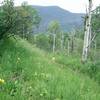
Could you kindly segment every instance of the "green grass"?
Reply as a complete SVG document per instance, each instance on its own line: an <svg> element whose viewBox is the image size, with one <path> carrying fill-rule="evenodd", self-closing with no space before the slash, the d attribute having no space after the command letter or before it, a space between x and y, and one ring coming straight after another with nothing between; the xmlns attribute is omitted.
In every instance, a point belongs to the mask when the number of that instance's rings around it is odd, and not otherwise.
<svg viewBox="0 0 100 100"><path fill-rule="evenodd" d="M5 81L5 83L4 84L0 84L0 100L100 100L100 87L95 81L91 79L87 76L76 72L76 71L71 70L69 67L63 68L65 66L64 64L60 64L53 60L52 59L52 54L48 54L41 50L40 50L34 46L33 46L26 41L19 38L16 39L18 40L15 40L11 38L0 42L0 56L1 54L0 61L0 78L4 79Z"/></svg>
<svg viewBox="0 0 100 100"><path fill-rule="evenodd" d="M74 71L79 72L77 73L81 73L88 76L93 79L100 84L100 61L99 60L100 58L98 58L94 60L91 61L90 58L86 63L82 63L81 60L81 56L77 55L73 54L75 55L71 55L69 56L64 54L60 54L55 56L56 58L56 63L58 63L64 65L65 70L67 68L65 67L70 68Z"/></svg>

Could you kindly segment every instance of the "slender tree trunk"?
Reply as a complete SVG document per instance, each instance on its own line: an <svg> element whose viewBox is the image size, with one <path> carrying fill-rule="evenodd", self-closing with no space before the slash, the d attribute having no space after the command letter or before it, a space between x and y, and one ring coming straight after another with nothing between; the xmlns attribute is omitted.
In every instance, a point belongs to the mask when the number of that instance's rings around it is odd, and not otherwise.
<svg viewBox="0 0 100 100"><path fill-rule="evenodd" d="M69 56L70 50L70 39L68 39L67 49L68 53Z"/></svg>
<svg viewBox="0 0 100 100"><path fill-rule="evenodd" d="M91 16L92 4L92 0L89 0L89 7L87 16L86 21L86 26L84 40L84 44L83 49L82 60L83 62L87 61L89 48L90 45L89 45L91 41Z"/></svg>
<svg viewBox="0 0 100 100"><path fill-rule="evenodd" d="M53 54L55 52L55 48L56 42L56 34L54 32L53 37Z"/></svg>
<svg viewBox="0 0 100 100"><path fill-rule="evenodd" d="M63 51L64 45L63 47L64 41L64 36L62 31L61 38L61 51Z"/></svg>
<svg viewBox="0 0 100 100"><path fill-rule="evenodd" d="M72 36L71 39L71 52L75 51L74 50L74 36Z"/></svg>
<svg viewBox="0 0 100 100"><path fill-rule="evenodd" d="M96 52L97 45L96 44L96 40L94 46Z"/></svg>

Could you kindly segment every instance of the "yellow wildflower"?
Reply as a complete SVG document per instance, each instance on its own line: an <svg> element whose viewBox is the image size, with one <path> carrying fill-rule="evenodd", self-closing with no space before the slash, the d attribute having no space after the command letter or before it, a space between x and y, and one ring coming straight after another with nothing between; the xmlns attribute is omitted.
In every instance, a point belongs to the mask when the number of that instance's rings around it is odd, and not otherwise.
<svg viewBox="0 0 100 100"><path fill-rule="evenodd" d="M55 61L55 57L52 57L52 61Z"/></svg>
<svg viewBox="0 0 100 100"><path fill-rule="evenodd" d="M18 59L19 60L20 60L19 56Z"/></svg>
<svg viewBox="0 0 100 100"><path fill-rule="evenodd" d="M5 81L2 79L0 79L0 84L3 84Z"/></svg>
<svg viewBox="0 0 100 100"><path fill-rule="evenodd" d="M43 96L43 93L41 93L40 96Z"/></svg>

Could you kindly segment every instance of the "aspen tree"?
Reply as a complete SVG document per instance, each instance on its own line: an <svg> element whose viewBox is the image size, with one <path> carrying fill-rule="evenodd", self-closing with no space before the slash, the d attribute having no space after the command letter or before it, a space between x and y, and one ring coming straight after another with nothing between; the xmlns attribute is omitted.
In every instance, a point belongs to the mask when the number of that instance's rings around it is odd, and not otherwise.
<svg viewBox="0 0 100 100"><path fill-rule="evenodd" d="M92 4L92 0L89 0L89 6L88 11L86 17L85 29L84 42L83 50L82 59L83 62L87 61L89 48L90 47L91 37L91 18Z"/></svg>

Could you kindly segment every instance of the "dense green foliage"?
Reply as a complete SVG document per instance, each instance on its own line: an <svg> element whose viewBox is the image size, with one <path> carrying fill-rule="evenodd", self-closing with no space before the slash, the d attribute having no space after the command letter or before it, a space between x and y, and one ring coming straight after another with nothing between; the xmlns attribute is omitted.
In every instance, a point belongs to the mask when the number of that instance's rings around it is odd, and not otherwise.
<svg viewBox="0 0 100 100"><path fill-rule="evenodd" d="M33 44L37 44L35 45L41 49L43 49L47 51L52 51L52 39L49 35L43 33L39 34L33 37L35 38Z"/></svg>
<svg viewBox="0 0 100 100"><path fill-rule="evenodd" d="M36 10L34 9L30 6L28 6L28 4L24 2L24 4L23 2L21 7L18 7L16 8L18 13L18 24L17 28L16 33L20 35L21 37L29 39L27 38L31 35L29 34L33 34L35 29L38 28L40 22L40 18Z"/></svg>
<svg viewBox="0 0 100 100"><path fill-rule="evenodd" d="M22 37L28 38L29 35L33 33L34 29L37 28L40 22L40 18L36 10L32 8L33 7L27 5L27 3L23 3L21 7L14 7L14 1L12 0L5 0L1 6L0 9L0 39L1 39L6 36L13 34L16 34Z"/></svg>
<svg viewBox="0 0 100 100"><path fill-rule="evenodd" d="M95 35L96 33L96 36L97 48L100 49L100 6L99 6L93 11L92 18L92 30L94 33Z"/></svg>
<svg viewBox="0 0 100 100"><path fill-rule="evenodd" d="M14 31L14 30L16 23L17 14L15 10L13 0L8 1L10 0L6 0L2 3L4 4L0 7L0 39L2 39L5 35L6 37L9 33L13 33Z"/></svg>

